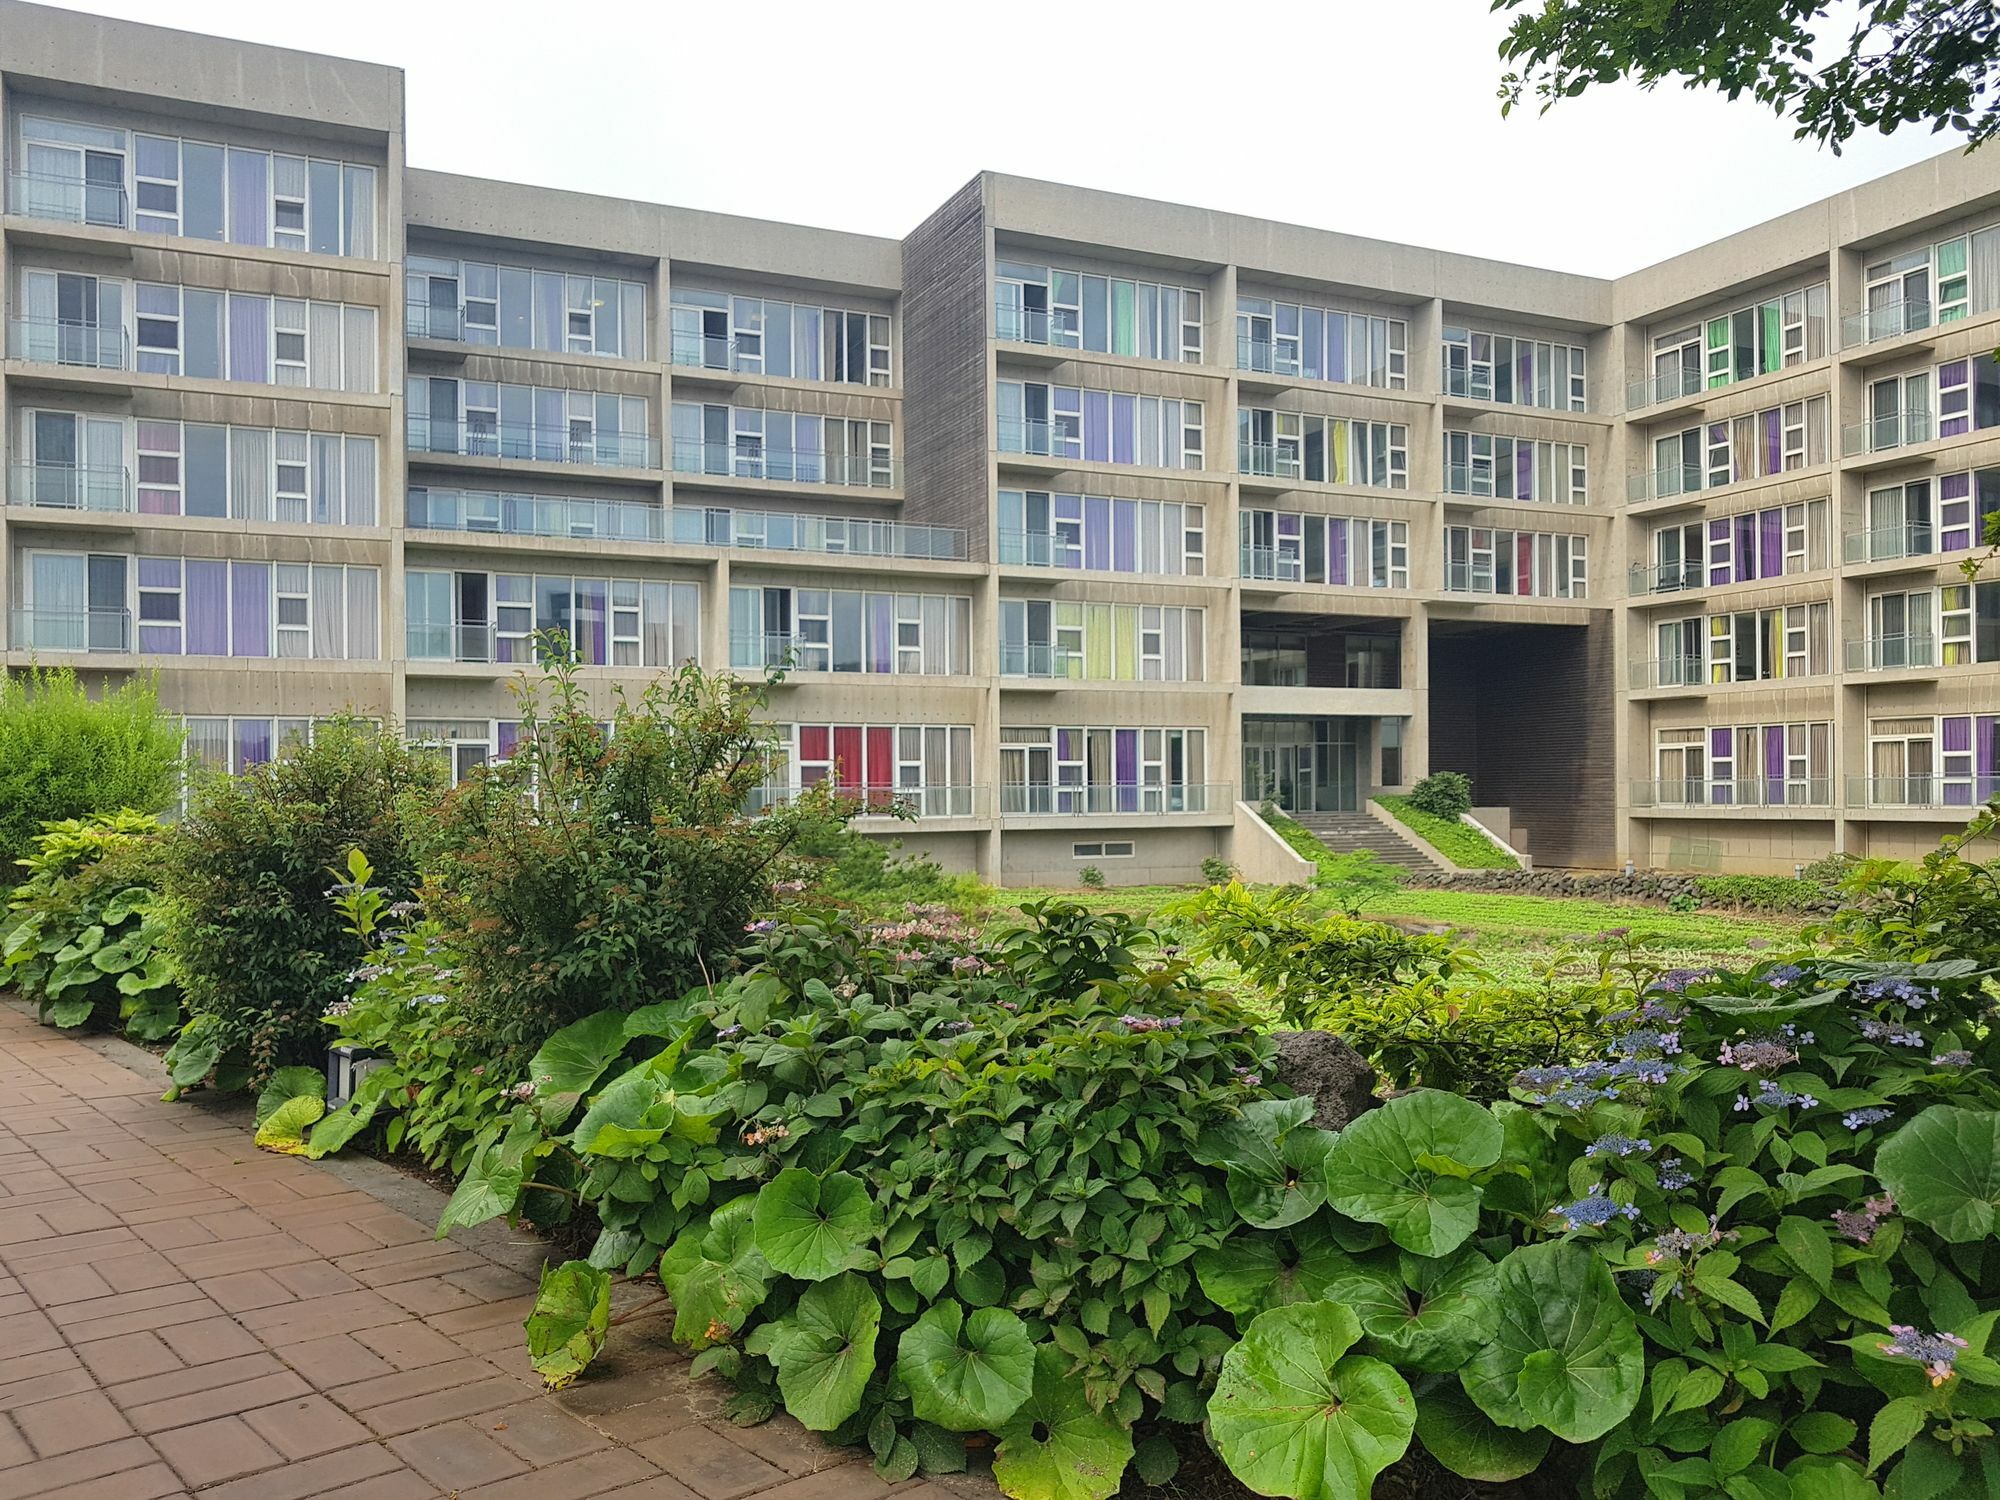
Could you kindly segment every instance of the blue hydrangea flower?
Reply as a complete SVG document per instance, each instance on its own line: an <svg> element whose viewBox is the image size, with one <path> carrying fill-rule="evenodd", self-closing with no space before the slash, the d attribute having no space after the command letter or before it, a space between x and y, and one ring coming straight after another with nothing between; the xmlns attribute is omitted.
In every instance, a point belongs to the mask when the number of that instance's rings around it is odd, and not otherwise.
<svg viewBox="0 0 2000 1500"><path fill-rule="evenodd" d="M1562 1218L1569 1230L1601 1226L1620 1216L1636 1220L1640 1215L1636 1206L1617 1204L1604 1195L1604 1187L1600 1184L1592 1187L1586 1197L1570 1204L1556 1207L1551 1213Z"/></svg>
<svg viewBox="0 0 2000 1500"><path fill-rule="evenodd" d="M1657 1182L1662 1191L1677 1191L1691 1186L1694 1181L1692 1174L1687 1171L1681 1158L1668 1156L1660 1158L1657 1164Z"/></svg>
<svg viewBox="0 0 2000 1500"><path fill-rule="evenodd" d="M1957 1355L1969 1347L1968 1341L1951 1333L1925 1333L1911 1326L1890 1324L1888 1329L1893 1339L1878 1346L1884 1356L1909 1360L1923 1366L1933 1387L1941 1386L1954 1377Z"/></svg>
<svg viewBox="0 0 2000 1500"><path fill-rule="evenodd" d="M1810 1094L1788 1090L1780 1086L1775 1080L1764 1078L1759 1080L1759 1091L1754 1100L1749 1096L1738 1095L1733 1106L1737 1112L1748 1112L1754 1104L1760 1108L1779 1108L1796 1105L1806 1108L1816 1107L1819 1101Z"/></svg>
<svg viewBox="0 0 2000 1500"><path fill-rule="evenodd" d="M1615 1155L1621 1157L1650 1153L1653 1144L1648 1140L1614 1133L1603 1135L1586 1147L1585 1156L1590 1157L1605 1155Z"/></svg>
<svg viewBox="0 0 2000 1500"><path fill-rule="evenodd" d="M1894 1118L1894 1110L1877 1107L1864 1107L1846 1113L1842 1118L1843 1125L1851 1131L1855 1131L1885 1122Z"/></svg>

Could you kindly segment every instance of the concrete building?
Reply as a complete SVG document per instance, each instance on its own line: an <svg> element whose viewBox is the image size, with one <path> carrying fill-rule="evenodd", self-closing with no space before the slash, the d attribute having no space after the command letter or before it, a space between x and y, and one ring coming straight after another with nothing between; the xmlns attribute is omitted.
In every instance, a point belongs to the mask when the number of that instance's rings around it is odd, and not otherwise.
<svg viewBox="0 0 2000 1500"><path fill-rule="evenodd" d="M538 629L563 628L603 702L685 659L750 671L792 661L772 700L799 783L830 775L918 816L863 824L1008 883L1185 878L1209 854L1264 870L1275 856L1251 804L1365 818L1369 795L1459 768L1538 864L1782 872L1832 851L1914 855L2000 785L2000 583L1963 577L2000 487L2000 153L1948 154L1627 277L1595 279L992 174L978 175L900 242L429 172L405 163L400 71L4 1L0 6L4 167L0 596L8 666L66 660L97 681L151 669L203 755L240 768L342 709L393 720L466 767L509 752L519 713L510 690Z"/></svg>

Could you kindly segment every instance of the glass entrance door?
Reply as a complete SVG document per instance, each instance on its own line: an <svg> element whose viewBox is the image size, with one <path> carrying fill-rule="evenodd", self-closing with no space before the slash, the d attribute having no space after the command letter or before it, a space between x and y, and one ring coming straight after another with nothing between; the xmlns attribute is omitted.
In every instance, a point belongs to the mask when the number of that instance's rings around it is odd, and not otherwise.
<svg viewBox="0 0 2000 1500"><path fill-rule="evenodd" d="M1243 759L1245 796L1254 801L1270 800L1287 813L1356 811L1360 806L1361 723L1357 720L1337 718L1288 719L1249 717L1243 723Z"/></svg>

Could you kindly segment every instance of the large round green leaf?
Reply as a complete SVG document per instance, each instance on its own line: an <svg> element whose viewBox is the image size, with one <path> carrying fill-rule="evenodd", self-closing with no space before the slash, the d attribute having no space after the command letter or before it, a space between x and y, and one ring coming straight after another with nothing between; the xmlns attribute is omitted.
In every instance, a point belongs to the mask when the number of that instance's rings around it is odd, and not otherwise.
<svg viewBox="0 0 2000 1500"><path fill-rule="evenodd" d="M1436 1090L1416 1090L1364 1114L1338 1135L1324 1161L1328 1203L1347 1217L1383 1225L1397 1245L1423 1255L1444 1255L1462 1244L1476 1229L1482 1192L1468 1177L1498 1161L1503 1142L1502 1127L1490 1112L1466 1099Z"/></svg>
<svg viewBox="0 0 2000 1500"><path fill-rule="evenodd" d="M1334 1302L1321 1301L1274 1309L1257 1317L1224 1359L1209 1409L1210 1428L1217 1447L1238 1479L1260 1494L1311 1500L1356 1500L1369 1494L1374 1476L1406 1452L1416 1419L1413 1398L1405 1381L1384 1361L1347 1353L1361 1333L1354 1313Z"/></svg>
<svg viewBox="0 0 2000 1500"><path fill-rule="evenodd" d="M1310 1098L1256 1100L1243 1107L1241 1118L1203 1131L1190 1152L1198 1161L1226 1168L1229 1197L1240 1216L1257 1228L1276 1229L1305 1220L1325 1201L1323 1162L1336 1136L1308 1124L1314 1108Z"/></svg>
<svg viewBox="0 0 2000 1500"><path fill-rule="evenodd" d="M1092 1409L1080 1378L1067 1374L1068 1359L1051 1344L1037 1347L1031 1395L996 1432L999 1440L993 1464L994 1477L1003 1492L1016 1500L1102 1500L1116 1492L1135 1448L1129 1431L1114 1415Z"/></svg>
<svg viewBox="0 0 2000 1500"><path fill-rule="evenodd" d="M1353 1309L1374 1352L1392 1360L1399 1368L1433 1371L1455 1371L1491 1338L1498 1315L1495 1299L1499 1268L1474 1246L1463 1246L1449 1257L1433 1258L1386 1250L1355 1260L1350 1274L1333 1278L1325 1297Z"/></svg>
<svg viewBox="0 0 2000 1500"><path fill-rule="evenodd" d="M746 1196L733 1199L714 1212L707 1222L686 1228L661 1257L660 1275L673 1300L675 1311L674 1338L698 1350L729 1339L766 1297L773 1271L755 1246L752 1218L753 1198Z"/></svg>
<svg viewBox="0 0 2000 1500"><path fill-rule="evenodd" d="M326 1091L326 1077L321 1068L300 1065L283 1067L274 1071L257 1099L254 1117L255 1124L261 1126L282 1107L294 1099L308 1097L320 1099L324 1103Z"/></svg>
<svg viewBox="0 0 2000 1500"><path fill-rule="evenodd" d="M1604 1263L1589 1248L1575 1242L1550 1242L1515 1249L1498 1267L1497 1326L1491 1340L1460 1374L1467 1393L1498 1425L1525 1430L1545 1426L1567 1442L1593 1441L1618 1424L1637 1404L1645 1376L1642 1338Z"/></svg>
<svg viewBox="0 0 2000 1500"><path fill-rule="evenodd" d="M864 1183L852 1174L836 1171L822 1177L802 1168L786 1168L758 1191L753 1213L756 1247L778 1273L816 1282L835 1275L850 1266L876 1233L875 1213Z"/></svg>
<svg viewBox="0 0 2000 1500"><path fill-rule="evenodd" d="M957 1432L996 1430L1029 1398L1033 1387L1035 1355L1025 1324L1014 1313L998 1308L978 1308L967 1318L957 1301L945 1300L932 1306L900 1336L896 1369L910 1393L916 1418Z"/></svg>
<svg viewBox="0 0 2000 1500"><path fill-rule="evenodd" d="M876 1295L862 1277L850 1272L807 1288L771 1345L771 1355L778 1368L778 1383L787 1411L805 1426L816 1431L831 1431L859 1410L869 1377L874 1373L881 1307Z"/></svg>
<svg viewBox="0 0 2000 1500"><path fill-rule="evenodd" d="M1447 1384L1419 1398L1415 1434L1428 1453L1446 1469L1465 1478L1491 1483L1507 1482L1536 1470L1546 1455L1552 1438L1547 1430L1520 1431L1497 1426L1454 1384Z"/></svg>
<svg viewBox="0 0 2000 1500"><path fill-rule="evenodd" d="M1940 1105L1926 1109L1882 1144L1876 1156L1875 1173L1894 1198L1900 1213L1929 1227L1950 1243L1980 1241L1993 1235L2000 1208L2000 1113Z"/></svg>
<svg viewBox="0 0 2000 1500"><path fill-rule="evenodd" d="M538 1087L537 1099L542 1117L552 1129L562 1124L582 1097L591 1091L625 1046L624 1014L617 1011L600 1011L564 1027L549 1038L531 1060L529 1077Z"/></svg>
<svg viewBox="0 0 2000 1500"><path fill-rule="evenodd" d="M1195 1256L1195 1269L1204 1293L1241 1322L1269 1308L1322 1299L1334 1278L1353 1271L1354 1261L1319 1223L1308 1221L1280 1233L1239 1234Z"/></svg>
<svg viewBox="0 0 2000 1500"><path fill-rule="evenodd" d="M609 1328L611 1284L610 1274L583 1261L570 1261L552 1269L544 1267L535 1305L525 1324L532 1364L551 1391L573 1382L602 1348Z"/></svg>

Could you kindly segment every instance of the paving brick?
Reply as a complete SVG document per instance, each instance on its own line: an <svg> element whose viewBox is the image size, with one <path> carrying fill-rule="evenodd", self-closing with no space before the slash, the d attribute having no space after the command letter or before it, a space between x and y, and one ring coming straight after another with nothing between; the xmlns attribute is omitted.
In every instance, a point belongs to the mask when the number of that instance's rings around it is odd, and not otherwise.
<svg viewBox="0 0 2000 1500"><path fill-rule="evenodd" d="M114 1288L89 1265L73 1265L22 1274L19 1280L26 1293L44 1308L113 1295Z"/></svg>
<svg viewBox="0 0 2000 1500"><path fill-rule="evenodd" d="M747 1428L719 1422L713 1424L714 1430L751 1453L783 1469L792 1477L800 1477L853 1462L853 1452L833 1447L785 1412L779 1412L766 1422Z"/></svg>
<svg viewBox="0 0 2000 1500"><path fill-rule="evenodd" d="M547 1466L607 1447L606 1438L579 1419L567 1414L544 1397L498 1410L480 1419L501 1443L533 1465Z"/></svg>
<svg viewBox="0 0 2000 1500"><path fill-rule="evenodd" d="M500 1409L519 1398L521 1388L518 1383L497 1377L387 1406L377 1406L359 1414L372 1430L383 1436L392 1436L460 1417L473 1416Z"/></svg>
<svg viewBox="0 0 2000 1500"><path fill-rule="evenodd" d="M159 1461L143 1467L86 1481L43 1493L37 1500L165 1500L169 1497L185 1497L188 1493L181 1480L169 1466Z"/></svg>
<svg viewBox="0 0 2000 1500"><path fill-rule="evenodd" d="M337 1388L331 1393L345 1409L357 1413L378 1406L404 1402L426 1394L492 1378L498 1373L493 1365L483 1360L461 1359L450 1363L362 1381Z"/></svg>
<svg viewBox="0 0 2000 1500"><path fill-rule="evenodd" d="M106 1392L121 1409L129 1410L175 1397L193 1394L278 1374L287 1368L274 1356L264 1351L194 1367L153 1374L125 1381L105 1382Z"/></svg>
<svg viewBox="0 0 2000 1500"><path fill-rule="evenodd" d="M0 1384L0 1412L10 1411L60 1396L83 1393L95 1387L94 1378L72 1351L64 1347L6 1361L0 1368L8 1378L6 1384Z"/></svg>
<svg viewBox="0 0 2000 1500"><path fill-rule="evenodd" d="M405 1321L358 1332L353 1335L355 1341L400 1370L444 1363L463 1357L463 1350L455 1342L421 1323Z"/></svg>
<svg viewBox="0 0 2000 1500"><path fill-rule="evenodd" d="M458 1500L591 1500L608 1489L625 1486L658 1475L654 1467L630 1450L612 1448L570 1460L495 1483L461 1491Z"/></svg>
<svg viewBox="0 0 2000 1500"><path fill-rule="evenodd" d="M218 1316L179 1325L163 1336L172 1350L190 1366L259 1352L264 1346L231 1318Z"/></svg>
<svg viewBox="0 0 2000 1500"><path fill-rule="evenodd" d="M244 1421L290 1460L298 1460L367 1442L371 1435L363 1425L322 1395L311 1394L246 1413Z"/></svg>
<svg viewBox="0 0 2000 1500"><path fill-rule="evenodd" d="M291 1400L309 1394L311 1388L295 1372L285 1370L276 1375L261 1375L255 1378L127 1409L126 1414L135 1429L149 1434L249 1412L272 1403Z"/></svg>
<svg viewBox="0 0 2000 1500"><path fill-rule="evenodd" d="M123 1255L95 1263L94 1269L115 1291L126 1292L176 1283L184 1279L178 1269L156 1251L145 1251L140 1253Z"/></svg>
<svg viewBox="0 0 2000 1500"><path fill-rule="evenodd" d="M391 1439L386 1446L408 1465L444 1489L461 1491L526 1472L528 1466L476 1424L462 1421L427 1427Z"/></svg>
<svg viewBox="0 0 2000 1500"><path fill-rule="evenodd" d="M698 1500L694 1492L669 1475L659 1474L635 1484L618 1488L598 1496L595 1500Z"/></svg>
<svg viewBox="0 0 2000 1500"><path fill-rule="evenodd" d="M238 1321L268 1344L291 1343L342 1332L352 1333L369 1328L403 1321L409 1314L373 1291L361 1290L303 1302L289 1301L283 1305L240 1314Z"/></svg>
<svg viewBox="0 0 2000 1500"><path fill-rule="evenodd" d="M616 1441L630 1444L667 1435L701 1423L705 1417L682 1396L668 1396L640 1404L590 1415L585 1418L593 1429Z"/></svg>
<svg viewBox="0 0 2000 1500"><path fill-rule="evenodd" d="M284 1462L281 1454L247 1425L241 1417L233 1415L157 1434L150 1441L190 1487L197 1488L270 1468Z"/></svg>
<svg viewBox="0 0 2000 1500"><path fill-rule="evenodd" d="M320 1500L435 1500L440 1491L413 1470L401 1469L327 1494Z"/></svg>
<svg viewBox="0 0 2000 1500"><path fill-rule="evenodd" d="M268 1273L273 1280L298 1299L327 1297L358 1289L360 1284L346 1273L327 1261L308 1261L294 1265L275 1268Z"/></svg>
<svg viewBox="0 0 2000 1500"><path fill-rule="evenodd" d="M117 1408L101 1393L93 1390L59 1397L16 1408L11 1417L40 1458L51 1457L115 1441L130 1436L134 1430Z"/></svg>
<svg viewBox="0 0 2000 1500"><path fill-rule="evenodd" d="M402 1469L401 1461L380 1444L366 1443L288 1464L285 1468L224 1483L203 1492L202 1500L316 1500L332 1491Z"/></svg>
<svg viewBox="0 0 2000 1500"><path fill-rule="evenodd" d="M252 1270L201 1280L196 1283L199 1289L226 1312L239 1314L247 1311L296 1302L297 1296L264 1270Z"/></svg>
<svg viewBox="0 0 2000 1500"><path fill-rule="evenodd" d="M183 1369L183 1362L158 1335L149 1330L108 1339L93 1341L82 1346L77 1353L101 1386Z"/></svg>
<svg viewBox="0 0 2000 1500"><path fill-rule="evenodd" d="M7 1416L0 1414L0 1470L33 1461L35 1454L25 1439Z"/></svg>
<svg viewBox="0 0 2000 1500"><path fill-rule="evenodd" d="M27 1500L105 1476L129 1472L157 1462L159 1456L145 1440L135 1437L104 1444L4 1471L5 1490L8 1500Z"/></svg>
<svg viewBox="0 0 2000 1500"><path fill-rule="evenodd" d="M753 1455L705 1424L632 1445L640 1454L696 1492L704 1500L726 1500L773 1487L789 1478L783 1470Z"/></svg>
<svg viewBox="0 0 2000 1500"><path fill-rule="evenodd" d="M353 1337L342 1334L275 1347L277 1355L321 1391L391 1374L395 1368Z"/></svg>

